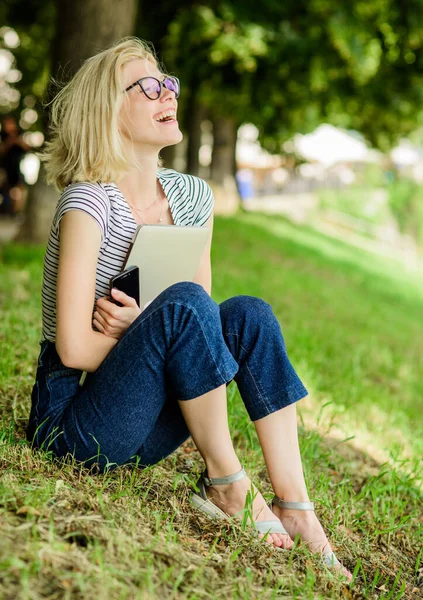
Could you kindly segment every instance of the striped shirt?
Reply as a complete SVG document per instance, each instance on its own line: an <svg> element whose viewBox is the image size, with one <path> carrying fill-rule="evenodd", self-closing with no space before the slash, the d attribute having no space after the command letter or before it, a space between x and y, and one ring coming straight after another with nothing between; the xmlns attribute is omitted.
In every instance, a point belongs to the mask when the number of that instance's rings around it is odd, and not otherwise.
<svg viewBox="0 0 423 600"><path fill-rule="evenodd" d="M109 284L111 277L122 271L125 258L132 238L137 226L129 207L123 195L115 183L84 183L69 184L59 198L51 228L44 261L42 293L42 339L54 342L56 335L56 291L59 255L59 223L64 214L70 210L80 210L88 214L95 220L101 231L101 244L97 261L95 293L95 299L109 295ZM210 186L203 180L195 176L182 174L170 169L160 169L157 174L158 178L167 197L174 224L183 226L204 225L212 214L214 201Z"/></svg>

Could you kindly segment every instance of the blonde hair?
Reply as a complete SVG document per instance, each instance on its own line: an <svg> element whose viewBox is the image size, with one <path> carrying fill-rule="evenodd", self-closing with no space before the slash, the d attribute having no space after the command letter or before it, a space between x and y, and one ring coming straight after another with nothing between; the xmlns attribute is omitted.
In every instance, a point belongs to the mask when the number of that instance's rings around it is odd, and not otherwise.
<svg viewBox="0 0 423 600"><path fill-rule="evenodd" d="M118 128L118 116L125 96L122 92L121 72L124 65L134 59L149 59L159 68L158 62L151 47L145 42L135 37L126 37L105 50L86 60L74 76L59 92L51 102L50 125L50 137L40 158L45 164L47 183L55 185L60 192L71 182L79 182L116 181L134 164L127 156Z"/></svg>

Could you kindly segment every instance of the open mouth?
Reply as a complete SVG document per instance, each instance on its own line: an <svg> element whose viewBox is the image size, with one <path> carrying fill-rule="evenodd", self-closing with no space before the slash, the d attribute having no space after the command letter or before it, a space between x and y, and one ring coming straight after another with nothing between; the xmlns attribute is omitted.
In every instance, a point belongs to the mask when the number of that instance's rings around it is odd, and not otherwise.
<svg viewBox="0 0 423 600"><path fill-rule="evenodd" d="M175 122L176 120L176 113L174 110L170 110L165 112L161 113L155 118L156 122L163 123Z"/></svg>

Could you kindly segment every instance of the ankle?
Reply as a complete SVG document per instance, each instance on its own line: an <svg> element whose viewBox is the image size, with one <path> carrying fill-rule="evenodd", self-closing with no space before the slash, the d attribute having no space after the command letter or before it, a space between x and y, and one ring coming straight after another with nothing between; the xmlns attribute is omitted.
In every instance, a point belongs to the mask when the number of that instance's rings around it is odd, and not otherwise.
<svg viewBox="0 0 423 600"><path fill-rule="evenodd" d="M291 509L282 508L278 508L279 512L277 513L280 518L287 519L292 521L296 521L299 519L303 522L311 523L315 521L317 517L313 510L307 511Z"/></svg>
<svg viewBox="0 0 423 600"><path fill-rule="evenodd" d="M288 489L277 489L279 488L274 489L276 496L281 500L287 502L311 502L306 488L301 487L297 488L293 486Z"/></svg>
<svg viewBox="0 0 423 600"><path fill-rule="evenodd" d="M206 463L207 474L209 478L220 478L229 476L234 474L240 471L242 467L237 457L230 459L226 458L218 461L214 460L209 460L205 461Z"/></svg>

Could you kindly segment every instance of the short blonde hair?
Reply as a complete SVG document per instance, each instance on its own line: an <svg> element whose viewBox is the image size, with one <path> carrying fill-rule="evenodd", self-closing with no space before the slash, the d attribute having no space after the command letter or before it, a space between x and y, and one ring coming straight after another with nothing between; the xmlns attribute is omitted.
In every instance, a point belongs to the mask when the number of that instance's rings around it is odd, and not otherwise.
<svg viewBox="0 0 423 600"><path fill-rule="evenodd" d="M115 181L134 164L128 159L118 128L118 115L124 99L121 76L123 65L134 59L149 59L160 69L153 50L147 43L135 37L126 37L105 50L86 60L74 76L59 92L51 102L50 125L50 138L39 158L45 163L47 183L52 184L60 191L73 182Z"/></svg>

